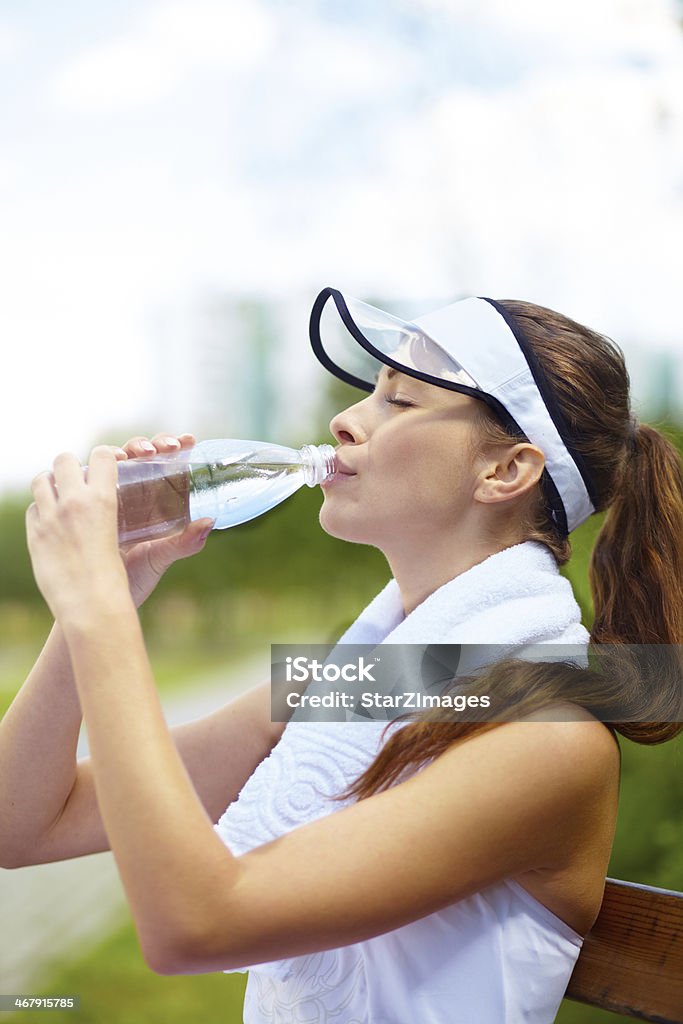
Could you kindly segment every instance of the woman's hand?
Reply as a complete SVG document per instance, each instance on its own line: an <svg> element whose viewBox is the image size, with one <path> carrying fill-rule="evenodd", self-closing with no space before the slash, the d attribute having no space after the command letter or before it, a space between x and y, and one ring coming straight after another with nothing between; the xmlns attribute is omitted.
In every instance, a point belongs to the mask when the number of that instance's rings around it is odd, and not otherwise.
<svg viewBox="0 0 683 1024"><path fill-rule="evenodd" d="M136 606L139 607L154 589L164 573L175 561L196 554L202 550L213 525L213 520L205 518L191 523L182 532L166 538L144 541L126 548L121 554L129 579L130 592ZM196 443L195 437L188 433L176 436L160 433L151 439L140 436L128 440L122 447L112 449L117 460L148 456L158 453L168 453L190 448Z"/></svg>
<svg viewBox="0 0 683 1024"><path fill-rule="evenodd" d="M101 446L92 451L87 480L75 455L59 455L55 461L53 473L45 472L36 477L32 486L35 501L27 512L27 536L36 581L55 618L80 602L80 594L104 590L127 573L130 594L137 608L149 596L168 567L177 560L198 553L203 547L213 524L211 519L196 520L175 536L140 542L119 553L116 486L117 478L116 461L176 451L194 446L195 438L190 434L175 436L160 433L152 439L137 437L130 439L123 447Z"/></svg>
<svg viewBox="0 0 683 1024"><path fill-rule="evenodd" d="M38 475L32 485L34 500L26 512L27 538L35 580L57 622L77 620L81 613L113 605L121 594L128 598L126 574L118 548L117 499L117 476L116 459L111 449L101 446L92 450L86 479L83 468L75 455L67 453L57 456L53 464L53 473L45 472Z"/></svg>

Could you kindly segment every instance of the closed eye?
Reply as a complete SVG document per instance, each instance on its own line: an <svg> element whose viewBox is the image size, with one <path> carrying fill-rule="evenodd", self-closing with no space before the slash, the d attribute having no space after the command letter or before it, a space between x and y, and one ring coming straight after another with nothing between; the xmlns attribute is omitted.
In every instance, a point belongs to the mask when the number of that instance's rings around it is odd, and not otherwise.
<svg viewBox="0 0 683 1024"><path fill-rule="evenodd" d="M414 403L404 400L396 398L389 396L385 396L385 401L389 404L394 405L399 407L408 408L414 407Z"/></svg>

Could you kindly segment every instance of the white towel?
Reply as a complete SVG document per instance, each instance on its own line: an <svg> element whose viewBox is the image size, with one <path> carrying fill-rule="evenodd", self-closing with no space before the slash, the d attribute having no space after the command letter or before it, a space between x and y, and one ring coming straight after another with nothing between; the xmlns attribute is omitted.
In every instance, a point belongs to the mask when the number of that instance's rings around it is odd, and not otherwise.
<svg viewBox="0 0 683 1024"><path fill-rule="evenodd" d="M513 646L543 643L587 645L590 636L580 622L580 610L568 581L561 576L551 552L539 542L526 542L501 551L443 585L405 618L398 585L393 578L366 608L340 639L341 644L472 644ZM341 792L367 768L380 748L386 722L289 722L279 743L248 780L237 801L229 806L214 828L236 856L346 805L331 801L330 797ZM259 965L254 969L280 979L291 977L302 957Z"/></svg>
<svg viewBox="0 0 683 1024"><path fill-rule="evenodd" d="M458 673L465 676L506 657L539 660L536 644L562 645L561 659L586 666L589 635L580 620L580 611L569 582L561 576L554 558L546 546L536 542L525 542L497 553L441 586L405 618L398 584L393 578L342 636L340 644L376 645L385 644L417 645L411 655L411 646L404 647L401 658L404 665L414 664L415 678L419 679L419 664L426 645L469 645L459 654ZM360 717L350 712L348 720L361 721Z"/></svg>
<svg viewBox="0 0 683 1024"><path fill-rule="evenodd" d="M339 643L368 644L432 644L492 644L509 646L542 643L586 645L590 636L580 622L581 614L570 584L560 573L553 556L545 545L530 541L500 551L443 585L429 596L405 618L398 585L393 578L367 607L341 638Z"/></svg>

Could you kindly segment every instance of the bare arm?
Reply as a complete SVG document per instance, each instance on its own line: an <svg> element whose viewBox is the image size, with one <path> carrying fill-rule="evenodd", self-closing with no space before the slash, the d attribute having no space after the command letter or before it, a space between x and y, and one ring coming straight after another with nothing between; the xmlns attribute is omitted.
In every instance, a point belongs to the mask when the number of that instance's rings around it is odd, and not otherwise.
<svg viewBox="0 0 683 1024"><path fill-rule="evenodd" d="M63 806L74 783L76 764L76 750L81 720L81 711L66 644L60 629L55 625L33 669L0 723L0 865L7 867L20 863L21 852L34 844L39 836L49 828Z"/></svg>
<svg viewBox="0 0 683 1024"><path fill-rule="evenodd" d="M75 762L82 715L71 663L62 631L55 625L31 673L0 724L0 866L11 867L66 858L109 849L96 800L90 760ZM267 688L259 688L205 719L172 730L175 741L207 812L215 818L280 736L272 731ZM171 562L198 552L203 545L202 529L210 520L192 524L184 533L172 538L135 545L123 555L135 604L141 605ZM133 438L115 452L117 459L147 454L150 443L159 453L191 445L195 439L189 434L175 439L161 433L150 442L147 438Z"/></svg>
<svg viewBox="0 0 683 1024"><path fill-rule="evenodd" d="M66 644L58 626L54 627L34 668L3 719L0 728L0 866L8 868L59 860L107 850L109 845L96 798L91 758L75 761L82 713ZM237 795L245 781L278 740L283 726L270 722L270 685L263 683L205 717L173 728L171 735L202 803L213 822Z"/></svg>

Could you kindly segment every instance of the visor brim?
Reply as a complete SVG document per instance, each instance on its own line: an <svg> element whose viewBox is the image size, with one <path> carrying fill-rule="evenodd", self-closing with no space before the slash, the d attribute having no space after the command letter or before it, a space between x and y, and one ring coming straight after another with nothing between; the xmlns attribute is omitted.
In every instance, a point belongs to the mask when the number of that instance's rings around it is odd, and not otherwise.
<svg viewBox="0 0 683 1024"><path fill-rule="evenodd" d="M482 401L489 407L512 439L529 442L541 448L548 461L548 450L559 459L557 468L566 486L575 487L577 481L585 495L576 498L578 511L572 511L573 528L594 510L576 465L572 463L562 440L545 406L531 370L513 334L490 300L480 299L464 300L415 322L406 321L367 304L344 296L339 290L328 287L322 290L315 301L310 318L310 340L316 357L326 369L343 382L369 393L373 392L378 371L385 365L423 382ZM561 494L547 466L540 480L548 514L563 537L569 533L568 515ZM511 385L526 394L525 408L535 410L530 421L538 436L532 438L509 408ZM444 336L449 340L444 348L428 330L433 327L438 338ZM466 358L479 368L467 367L460 360ZM506 405L495 395L496 390L506 399ZM508 379L507 368L513 366L513 376ZM341 331L340 339L334 340L335 330ZM327 325L323 331L323 320L327 315ZM454 336L452 329L454 322L458 325ZM457 322L452 316L457 306Z"/></svg>

